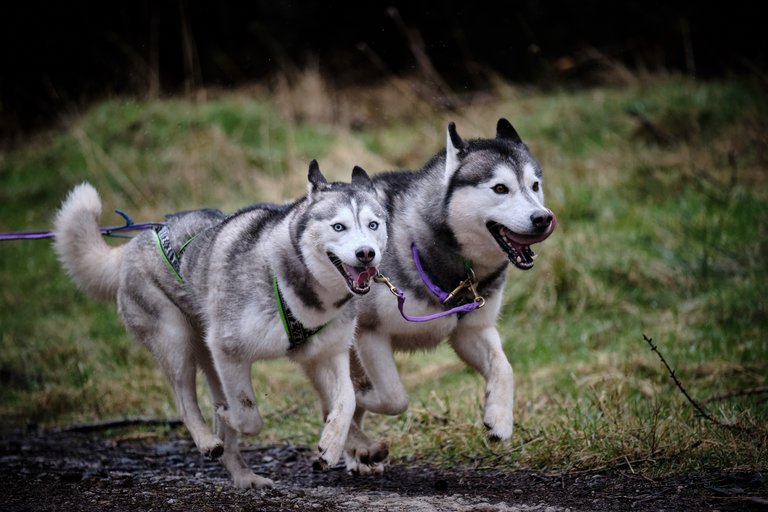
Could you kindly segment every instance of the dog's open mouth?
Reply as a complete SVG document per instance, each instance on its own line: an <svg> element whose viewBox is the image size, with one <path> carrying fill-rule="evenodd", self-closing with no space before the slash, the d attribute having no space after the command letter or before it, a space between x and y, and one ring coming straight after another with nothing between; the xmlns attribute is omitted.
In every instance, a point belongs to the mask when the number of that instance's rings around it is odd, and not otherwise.
<svg viewBox="0 0 768 512"><path fill-rule="evenodd" d="M507 254L510 261L518 268L522 270L527 270L533 267L536 255L530 247L530 245L541 242L550 236L557 224L554 215L552 221L545 231L535 234L522 234L516 233L505 226L496 222L492 221L487 222L486 226L499 245Z"/></svg>
<svg viewBox="0 0 768 512"><path fill-rule="evenodd" d="M354 294L363 295L370 291L370 280L379 272L375 266L364 267L366 266L353 266L345 264L335 254L328 252L327 254L332 263L339 271L345 279L348 287Z"/></svg>

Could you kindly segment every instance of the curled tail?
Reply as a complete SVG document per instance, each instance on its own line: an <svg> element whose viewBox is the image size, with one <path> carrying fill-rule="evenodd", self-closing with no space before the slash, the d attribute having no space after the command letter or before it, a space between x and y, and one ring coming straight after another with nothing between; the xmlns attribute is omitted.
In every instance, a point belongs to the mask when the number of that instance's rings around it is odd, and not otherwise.
<svg viewBox="0 0 768 512"><path fill-rule="evenodd" d="M87 183L82 183L74 188L64 201L55 218L55 229L54 248L60 262L73 281L88 294L96 298L114 300L119 284L120 269L122 258L126 245L112 247L103 240L99 226L99 220L102 208L101 200L95 188Z"/></svg>

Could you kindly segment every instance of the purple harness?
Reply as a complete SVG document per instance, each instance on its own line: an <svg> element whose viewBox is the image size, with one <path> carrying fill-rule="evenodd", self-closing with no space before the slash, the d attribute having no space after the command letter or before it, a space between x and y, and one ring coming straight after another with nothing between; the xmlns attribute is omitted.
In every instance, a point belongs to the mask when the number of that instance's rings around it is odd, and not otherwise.
<svg viewBox="0 0 768 512"><path fill-rule="evenodd" d="M474 298L472 302L430 315L422 316L411 316L404 312L405 295L385 276L379 274L373 279L377 282L386 284L390 290L397 298L399 311L404 319L411 322L426 322L454 314L468 313L484 306L486 300L477 293L476 288L477 280L472 269L468 267L467 278L460 283L453 291L447 293L432 282L424 270L421 263L418 250L413 241L411 245L414 263L421 278L426 287L443 303L450 301L457 293L467 287L472 293Z"/></svg>

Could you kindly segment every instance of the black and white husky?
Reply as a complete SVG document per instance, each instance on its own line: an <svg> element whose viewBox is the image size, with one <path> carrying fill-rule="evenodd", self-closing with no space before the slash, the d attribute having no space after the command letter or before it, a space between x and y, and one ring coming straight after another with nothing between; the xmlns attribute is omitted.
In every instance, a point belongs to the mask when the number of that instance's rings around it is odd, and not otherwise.
<svg viewBox="0 0 768 512"><path fill-rule="evenodd" d="M121 318L130 334L151 352L172 385L179 414L201 452L221 459L237 487L266 487L274 482L253 473L239 454L237 432L254 436L263 427L251 381L251 364L256 360L286 356L300 365L318 393L325 422L318 445L318 466L334 465L341 456L355 408L355 396L350 374L349 351L356 327L356 296L368 293L387 240L386 212L374 194L371 180L361 168L354 168L351 183L328 183L314 161L310 164L307 196L286 205L258 204L227 217L217 210L198 210L169 215L166 224L140 234L124 245L110 246L104 242L97 226L102 204L94 187L84 183L73 189L56 216L55 249L63 266L78 286L93 296L116 301ZM215 434L206 423L198 405L195 378L198 367L205 373L216 410L214 416Z"/></svg>
<svg viewBox="0 0 768 512"><path fill-rule="evenodd" d="M374 184L389 212L389 242L379 270L405 295L404 314L432 321L406 321L398 310L397 303L386 287L378 286L363 299L359 311L353 371L358 405L345 453L348 470L364 473L380 471L388 450L386 442L371 442L361 430L365 411L395 415L407 410L408 396L399 376L392 352L432 349L446 338L459 357L486 378L484 422L493 440L508 440L513 433L514 375L496 326L508 264L525 271L533 267L534 254L530 246L549 237L557 223L551 211L544 206L542 169L507 119L498 120L496 138L463 141L452 122L448 127L446 151L435 155L420 172L398 171L374 175Z"/></svg>

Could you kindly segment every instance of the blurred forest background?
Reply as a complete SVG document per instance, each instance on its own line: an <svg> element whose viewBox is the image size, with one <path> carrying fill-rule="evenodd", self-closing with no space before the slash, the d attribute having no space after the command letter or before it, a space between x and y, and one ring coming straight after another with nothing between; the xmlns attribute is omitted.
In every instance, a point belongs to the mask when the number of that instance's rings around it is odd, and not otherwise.
<svg viewBox="0 0 768 512"><path fill-rule="evenodd" d="M451 108L456 95L490 88L497 78L543 86L573 85L628 80L637 72L677 72L705 79L745 73L765 75L768 41L756 2L739 1L726 3L685 1L570 2L558 0L503 2L398 2L302 1L205 2L181 0L114 2L44 2L32 1L6 4L0 17L0 139L14 140L35 129L55 123L60 116L74 113L91 101L116 93L152 98L210 87L231 87L252 81L291 75L310 66L336 88L366 84L397 75L415 75L430 84L434 102Z"/></svg>

